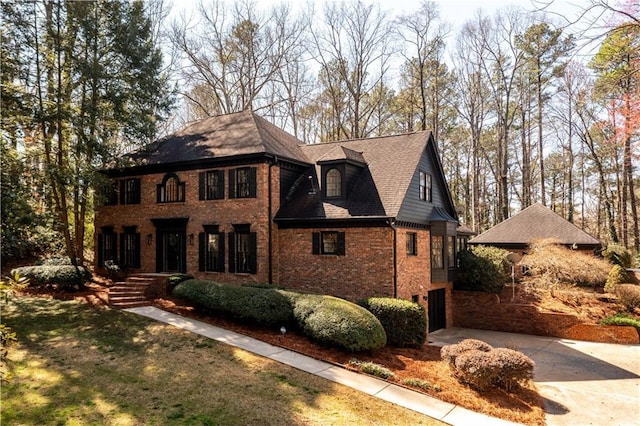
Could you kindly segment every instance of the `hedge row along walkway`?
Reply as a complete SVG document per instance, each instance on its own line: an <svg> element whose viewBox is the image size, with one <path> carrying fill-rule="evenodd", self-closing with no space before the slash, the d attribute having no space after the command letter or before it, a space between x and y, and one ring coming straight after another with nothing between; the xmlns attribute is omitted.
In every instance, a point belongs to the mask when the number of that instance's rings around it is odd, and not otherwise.
<svg viewBox="0 0 640 426"><path fill-rule="evenodd" d="M464 426L468 425L481 426L501 426L514 425L514 423L484 415L384 381L376 378L347 370L341 367L322 361L227 330L196 320L184 317L150 306L125 309L125 311L144 316L256 354L282 363L326 379L358 390L370 395L415 411L455 426Z"/></svg>

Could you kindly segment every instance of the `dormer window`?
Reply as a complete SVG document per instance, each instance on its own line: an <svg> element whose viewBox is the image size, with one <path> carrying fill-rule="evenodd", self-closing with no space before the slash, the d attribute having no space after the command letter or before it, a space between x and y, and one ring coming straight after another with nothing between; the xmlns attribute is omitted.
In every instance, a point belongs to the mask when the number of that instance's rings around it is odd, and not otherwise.
<svg viewBox="0 0 640 426"><path fill-rule="evenodd" d="M157 186L157 201L160 203L181 202L185 202L185 183L180 181L177 175L170 173L165 176L162 183Z"/></svg>
<svg viewBox="0 0 640 426"><path fill-rule="evenodd" d="M342 197L342 176L340 171L336 168L332 168L327 171L326 176L326 198L337 198Z"/></svg>

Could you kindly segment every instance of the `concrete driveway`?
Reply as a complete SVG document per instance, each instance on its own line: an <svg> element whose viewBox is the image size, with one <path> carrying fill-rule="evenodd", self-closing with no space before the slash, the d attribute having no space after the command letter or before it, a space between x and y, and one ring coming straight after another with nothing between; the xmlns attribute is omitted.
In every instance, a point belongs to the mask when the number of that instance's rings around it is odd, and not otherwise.
<svg viewBox="0 0 640 426"><path fill-rule="evenodd" d="M508 347L524 353L535 361L534 379L541 395L545 398L546 421L549 426L561 425L636 426L640 425L640 345L627 345L596 343L538 336L459 328L451 328L437 331L429 334L429 340L432 344L441 345L456 343L468 337L484 341L495 347Z"/></svg>

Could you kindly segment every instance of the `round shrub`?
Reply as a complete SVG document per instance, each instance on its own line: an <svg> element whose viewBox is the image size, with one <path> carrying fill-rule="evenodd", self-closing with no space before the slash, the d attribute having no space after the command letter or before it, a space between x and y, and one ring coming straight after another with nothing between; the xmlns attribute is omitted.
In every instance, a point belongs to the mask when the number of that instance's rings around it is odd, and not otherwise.
<svg viewBox="0 0 640 426"><path fill-rule="evenodd" d="M625 269L619 264L615 264L611 269L608 275L604 288L605 291L611 293L615 293L617 287L621 284L626 283L630 283L631 280Z"/></svg>
<svg viewBox="0 0 640 426"><path fill-rule="evenodd" d="M494 247L484 246L474 246L469 249L459 252L459 268L456 281L454 284L456 289L460 290L475 291L479 291L498 294L502 293L505 283L509 280L511 265L507 258L510 252L506 250Z"/></svg>
<svg viewBox="0 0 640 426"><path fill-rule="evenodd" d="M364 308L348 301L331 296L309 295L300 294L295 296L290 296L293 301L293 313L297 324L304 333L311 338L321 343L342 348L352 352L378 349L385 346L387 339L384 329L376 317Z"/></svg>
<svg viewBox="0 0 640 426"><path fill-rule="evenodd" d="M620 284L616 289L616 294L618 299L618 303L624 306L628 310L633 312L636 308L640 307L640 286L632 284Z"/></svg>
<svg viewBox="0 0 640 426"><path fill-rule="evenodd" d="M368 298L359 304L372 313L381 323L386 333L388 345L400 347L410 346L417 347L421 346L425 343L427 335L427 321L425 311L423 307L416 303L401 299L389 298Z"/></svg>
<svg viewBox="0 0 640 426"><path fill-rule="evenodd" d="M535 364L530 358L520 352L504 348L493 348L485 342L473 339L467 339L457 344L444 346L441 351L441 358L447 362L454 375L461 383L465 383L479 390L483 390L491 386L500 387L509 390L521 382L532 378Z"/></svg>
<svg viewBox="0 0 640 426"><path fill-rule="evenodd" d="M208 281L191 279L180 282L174 289L172 294L210 312L225 314L235 319L267 326L278 326L291 323L292 317L292 308L287 298L274 289L247 287L220 284Z"/></svg>
<svg viewBox="0 0 640 426"><path fill-rule="evenodd" d="M84 286L84 283L91 280L92 276L90 271L86 267L67 265L35 265L16 268L11 271L12 276L16 273L22 277L28 278L31 286L55 285L64 290L69 290Z"/></svg>
<svg viewBox="0 0 640 426"><path fill-rule="evenodd" d="M455 363L457 356L467 351L474 350L485 352L492 351L493 347L487 343L476 339L466 339L456 344L446 345L441 348L441 356L442 360L448 363L450 368L455 371Z"/></svg>
<svg viewBox="0 0 640 426"><path fill-rule="evenodd" d="M492 363L497 367L497 373L492 384L510 391L519 383L533 378L533 370L535 365L534 361L522 353L511 349L503 348L497 348L488 353L492 358Z"/></svg>

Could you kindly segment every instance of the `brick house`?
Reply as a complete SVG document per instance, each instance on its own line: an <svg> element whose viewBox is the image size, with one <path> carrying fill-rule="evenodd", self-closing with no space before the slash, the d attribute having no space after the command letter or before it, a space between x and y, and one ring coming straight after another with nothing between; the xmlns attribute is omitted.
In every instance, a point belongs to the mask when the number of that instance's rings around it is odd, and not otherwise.
<svg viewBox="0 0 640 426"><path fill-rule="evenodd" d="M307 145L253 113L243 112L203 119L132 154L129 166L104 171L112 183L96 213L96 266L99 271L111 260L132 273L188 273L200 278L229 283L267 283L301 291L330 294L352 300L373 296L395 297L417 301L428 309L430 331L451 325L451 293L457 245L457 217L431 132L417 132L403 135Z"/></svg>

